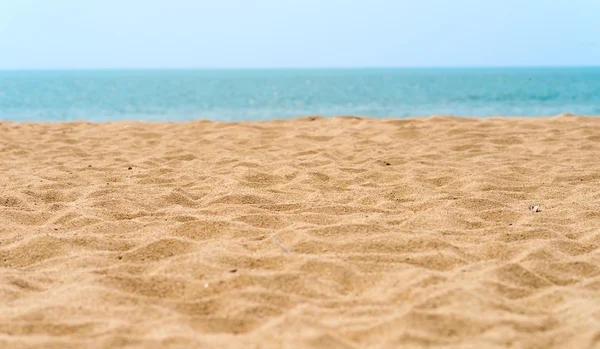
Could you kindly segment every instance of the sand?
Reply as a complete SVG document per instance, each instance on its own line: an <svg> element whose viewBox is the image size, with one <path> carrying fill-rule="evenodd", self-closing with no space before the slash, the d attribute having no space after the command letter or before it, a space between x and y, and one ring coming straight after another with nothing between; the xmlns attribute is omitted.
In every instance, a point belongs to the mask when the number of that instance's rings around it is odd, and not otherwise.
<svg viewBox="0 0 600 349"><path fill-rule="evenodd" d="M367 348L600 348L600 118L563 115L549 118L470 118L436 117L407 119L329 118L312 117L260 123L219 123L204 121L181 123L0 123L0 347L7 348ZM540 212L529 212L532 204L540 204Z"/></svg>

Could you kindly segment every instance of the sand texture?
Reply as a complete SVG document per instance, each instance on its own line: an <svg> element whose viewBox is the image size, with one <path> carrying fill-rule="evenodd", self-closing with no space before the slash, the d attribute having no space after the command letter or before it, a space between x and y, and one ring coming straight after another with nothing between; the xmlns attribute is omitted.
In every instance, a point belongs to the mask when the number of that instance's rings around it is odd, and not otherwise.
<svg viewBox="0 0 600 349"><path fill-rule="evenodd" d="M498 118L484 119L437 117L407 119L329 118L312 117L260 123L217 123L205 121L182 123L0 123L0 348L425 348L600 348L600 118L563 115L550 118ZM539 203L541 212L531 213L527 207Z"/></svg>

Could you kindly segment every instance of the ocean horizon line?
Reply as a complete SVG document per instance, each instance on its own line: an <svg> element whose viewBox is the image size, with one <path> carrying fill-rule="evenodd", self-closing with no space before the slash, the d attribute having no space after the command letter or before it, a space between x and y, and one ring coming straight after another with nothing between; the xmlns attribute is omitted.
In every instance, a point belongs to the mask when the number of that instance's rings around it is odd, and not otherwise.
<svg viewBox="0 0 600 349"><path fill-rule="evenodd" d="M59 71L262 71L285 70L384 70L450 70L454 69L461 70L478 70L497 69L501 70L506 69L568 69L595 69L600 68L600 65L498 65L482 66L472 65L458 66L364 66L330 67L325 66L313 67L145 67L94 67L76 68L0 68L0 72L39 72L50 71L54 72Z"/></svg>

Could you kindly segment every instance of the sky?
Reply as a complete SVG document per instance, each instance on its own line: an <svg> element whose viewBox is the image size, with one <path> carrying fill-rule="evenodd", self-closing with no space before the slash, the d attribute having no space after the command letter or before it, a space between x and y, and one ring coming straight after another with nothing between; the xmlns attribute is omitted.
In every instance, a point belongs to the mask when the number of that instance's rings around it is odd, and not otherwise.
<svg viewBox="0 0 600 349"><path fill-rule="evenodd" d="M600 0L219 0L0 0L0 69L209 68L376 67L515 66L580 66L600 65L600 28L596 18L600 13Z"/></svg>

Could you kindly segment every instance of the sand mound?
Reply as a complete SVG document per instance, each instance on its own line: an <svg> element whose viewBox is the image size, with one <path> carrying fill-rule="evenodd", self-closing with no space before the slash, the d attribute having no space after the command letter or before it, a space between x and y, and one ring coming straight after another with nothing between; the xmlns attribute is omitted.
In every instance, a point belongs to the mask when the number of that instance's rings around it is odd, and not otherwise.
<svg viewBox="0 0 600 349"><path fill-rule="evenodd" d="M502 118L480 119L437 117L420 119L308 118L260 123L216 123L203 121L184 123L0 123L0 347L86 348L149 347L258 348L303 347L354 348L362 347L417 348L432 346L454 348L582 348L600 344L600 119L564 115L552 118ZM538 203L542 210L533 214L527 207Z"/></svg>

